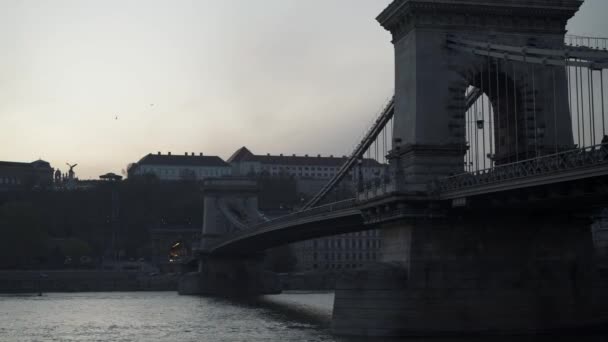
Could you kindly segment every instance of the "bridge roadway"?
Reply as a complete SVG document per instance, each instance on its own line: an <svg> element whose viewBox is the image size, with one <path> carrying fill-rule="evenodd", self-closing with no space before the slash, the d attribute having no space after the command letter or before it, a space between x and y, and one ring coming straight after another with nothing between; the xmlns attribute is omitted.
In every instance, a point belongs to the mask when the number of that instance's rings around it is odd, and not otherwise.
<svg viewBox="0 0 608 342"><path fill-rule="evenodd" d="M364 201L352 199L313 208L281 217L252 226L247 229L226 236L208 251L214 254L237 255L250 253L290 243L329 236L378 228L374 224L397 219L427 219L440 217L447 207L464 206L474 197L483 198L482 206L488 207L490 201L497 206L505 206L498 200L516 191L528 190L527 196L537 198L545 196L549 192L556 192L555 187L575 183L574 189L591 188L591 194L577 190L578 194L566 193L563 197L571 198L575 196L603 196L608 193L608 145L601 145L589 148L573 150L481 171L447 178L430 186L436 191L425 199L408 199L395 193L386 193L376 198L369 198ZM407 210L399 209L398 203L423 204L424 210ZM379 207L393 208L382 215L368 215L372 212ZM436 204L435 210L429 208L432 202ZM490 196L499 192L501 196Z"/></svg>

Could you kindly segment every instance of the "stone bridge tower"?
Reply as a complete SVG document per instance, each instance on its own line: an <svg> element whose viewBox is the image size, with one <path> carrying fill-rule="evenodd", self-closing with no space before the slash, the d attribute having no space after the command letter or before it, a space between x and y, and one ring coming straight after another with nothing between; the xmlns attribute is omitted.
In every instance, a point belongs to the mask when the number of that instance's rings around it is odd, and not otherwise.
<svg viewBox="0 0 608 342"><path fill-rule="evenodd" d="M257 182L252 180L233 178L206 179L203 184L204 212L201 242L201 247L198 253L198 267L197 271L183 275L179 282L179 294L197 294L217 296L244 296L276 293L280 292L279 282L276 274L263 270L263 253L256 254L238 253L227 255L210 254L210 249L220 240L230 233L250 229L250 226L264 219L258 210L258 189Z"/></svg>
<svg viewBox="0 0 608 342"><path fill-rule="evenodd" d="M446 47L449 37L514 46L563 47L566 23L579 10L581 0L396 0L377 17L378 22L392 34L395 54L395 113L393 150L390 157L403 181L405 192L425 192L427 183L433 179L463 172L463 156L466 152L465 140L465 90L470 86L478 87L484 78L498 84L493 94L488 94L494 112L502 112L501 118L495 117L494 140L496 148L494 159L497 165L514 161L531 143L531 132L524 132L524 124L529 114L525 108L524 95L532 93L532 86L514 75L522 75L530 71L525 63L489 63L488 58L450 50ZM538 68L538 83L535 88L539 110L553 108L556 99L557 115L538 112L538 119L544 128L542 136L536 138L541 146L559 146L563 149L571 148L573 144L567 98L567 85L566 74L563 68L557 74L557 96L553 97L552 71L547 68ZM513 126L520 128L519 138L515 139ZM508 124L512 127L511 132L504 130ZM552 141L557 136L559 141Z"/></svg>
<svg viewBox="0 0 608 342"><path fill-rule="evenodd" d="M201 246L203 250L212 245L220 238L224 235L237 231L247 229L247 225L255 223L261 219L258 213L258 190L257 183L252 180L227 178L225 179L209 179L204 181L203 185L204 211Z"/></svg>
<svg viewBox="0 0 608 342"><path fill-rule="evenodd" d="M534 206L534 200L511 206L505 201L495 207L483 205L464 209L446 209L445 214L427 218L391 218L378 225L382 232L382 261L363 270L348 271L337 281L332 325L334 332L341 334L380 336L523 333L593 326L608 319L606 284L594 267L590 223L584 206L574 208L571 202L558 209L552 206ZM529 143L530 134L510 135L502 128L508 124L523 129L527 116L521 94L531 91L526 83L513 75L525 74L527 65L522 61L497 63L464 51L454 51L447 42L451 39L464 39L513 46L563 47L566 24L583 2L575 0L396 0L378 17L378 21L392 33L395 50L395 89L394 148L390 155L392 165L397 168L401 191L425 194L427 183L437 177L463 172L464 96L466 87L476 86L491 73L510 89L509 96L500 99L487 93L494 110L500 109L503 115L496 126L496 164L513 162L518 152ZM536 88L539 105L538 120L544 121L547 133L542 139L543 144L567 148L573 144L565 69L543 65L537 69L539 83ZM431 201L407 198L400 203L404 209L415 209L418 203ZM506 102L513 104L509 109L500 107ZM543 109L552 108L550 116Z"/></svg>

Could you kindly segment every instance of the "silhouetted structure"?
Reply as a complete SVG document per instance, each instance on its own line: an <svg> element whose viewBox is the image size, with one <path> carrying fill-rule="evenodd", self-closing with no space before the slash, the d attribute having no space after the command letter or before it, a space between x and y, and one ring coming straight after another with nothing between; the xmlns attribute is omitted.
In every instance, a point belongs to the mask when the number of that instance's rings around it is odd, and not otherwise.
<svg viewBox="0 0 608 342"><path fill-rule="evenodd" d="M201 153L198 155L185 153L184 155L172 155L170 151L166 156L159 152L156 154L148 154L136 163L130 165L127 171L130 178L131 176L155 175L158 179L167 181L190 180L202 180L207 178L227 176L231 175L231 167L218 156L206 156Z"/></svg>
<svg viewBox="0 0 608 342"><path fill-rule="evenodd" d="M38 160L30 163L0 161L0 190L20 189L30 187L38 187L51 185L53 181L53 169L48 162L42 160Z"/></svg>

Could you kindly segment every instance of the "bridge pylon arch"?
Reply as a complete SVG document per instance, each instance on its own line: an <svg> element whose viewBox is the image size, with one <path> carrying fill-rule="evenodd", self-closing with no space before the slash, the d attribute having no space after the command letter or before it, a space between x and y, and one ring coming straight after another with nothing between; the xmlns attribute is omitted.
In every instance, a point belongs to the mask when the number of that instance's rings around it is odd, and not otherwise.
<svg viewBox="0 0 608 342"><path fill-rule="evenodd" d="M523 158L529 153L530 136L534 136L535 153L546 153L557 144L565 149L573 147L565 70L536 67L534 90L527 77L532 67L524 61L514 61L505 56L504 63L488 63L488 58L450 47L454 40L466 40L510 46L536 46L544 48L563 46L567 22L578 10L582 2L573 0L556 1L548 0L535 1L532 5L529 1L473 0L430 1L426 0L396 0L376 18L392 34L395 58L395 104L393 146L390 159L403 175L402 192L424 192L427 184L435 179L463 172L463 157L466 152L466 110L463 106L464 89L470 85L481 86L482 79L488 78L488 88L497 82L494 98L489 94L495 117L504 112L499 121L496 117L492 144L496 147L495 164L502 164ZM535 126L526 130L525 127L533 112L527 98L535 96ZM481 79L475 80L470 70L481 70ZM498 99L504 95L502 103L498 106Z"/></svg>

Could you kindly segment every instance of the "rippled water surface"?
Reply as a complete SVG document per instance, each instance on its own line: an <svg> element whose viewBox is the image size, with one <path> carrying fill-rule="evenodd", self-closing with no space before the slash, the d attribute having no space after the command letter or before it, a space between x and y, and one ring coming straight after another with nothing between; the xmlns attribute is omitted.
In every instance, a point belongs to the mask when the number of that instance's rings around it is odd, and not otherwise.
<svg viewBox="0 0 608 342"><path fill-rule="evenodd" d="M210 341L333 341L340 342L361 341L358 339L332 337L329 330L333 295L328 293L291 293L274 296L267 296L254 301L240 302L198 297L182 296L169 292L156 293L100 293L46 294L40 297L7 295L0 296L0 341ZM529 338L506 338L478 339L474 341L536 341L541 339ZM594 337L585 341L607 341L602 337ZM562 339L572 342L582 340L576 337ZM556 341L558 337L542 338L543 341ZM469 338L449 341L473 341ZM423 339L407 339L413 342Z"/></svg>

